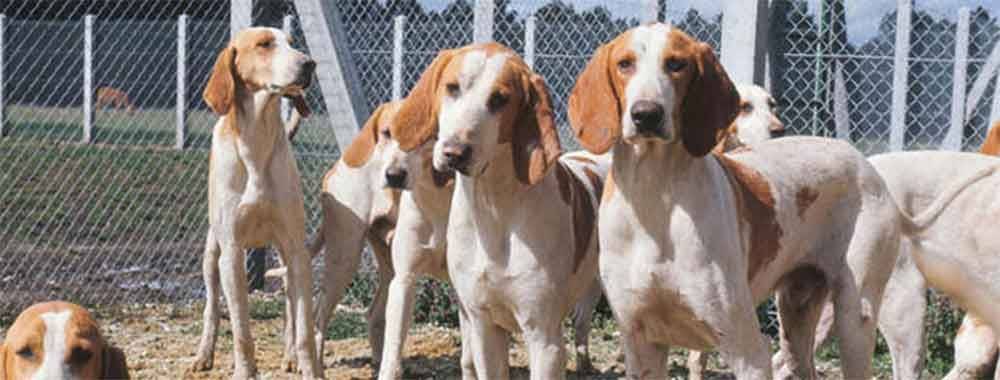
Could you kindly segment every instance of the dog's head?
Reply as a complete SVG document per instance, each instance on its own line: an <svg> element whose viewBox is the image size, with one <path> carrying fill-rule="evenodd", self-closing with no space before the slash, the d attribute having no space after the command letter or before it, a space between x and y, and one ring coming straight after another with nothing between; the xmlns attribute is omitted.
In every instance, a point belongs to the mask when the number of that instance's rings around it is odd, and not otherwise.
<svg viewBox="0 0 1000 380"><path fill-rule="evenodd" d="M97 323L88 311L77 305L56 301L37 304L23 311L9 329L6 339L0 347L0 379L6 380L25 379L125 379L129 378L124 353L103 339Z"/></svg>
<svg viewBox="0 0 1000 380"><path fill-rule="evenodd" d="M733 123L735 131L742 142L748 144L755 144L769 139L783 136L785 132L784 124L779 119L776 114L777 110L775 100L766 90L759 86L750 84L740 84L736 86L740 96L739 114Z"/></svg>
<svg viewBox="0 0 1000 380"><path fill-rule="evenodd" d="M556 160L561 150L552 114L549 93L543 79L535 73L509 48L496 43L473 44L459 49L442 51L425 71L405 100L393 124L393 133L403 151L411 151L437 137L433 145L432 164L439 173L454 170L466 175L478 176L495 157L501 144L510 144L512 164L517 177L524 185L537 183Z"/></svg>
<svg viewBox="0 0 1000 380"><path fill-rule="evenodd" d="M254 27L241 30L218 55L202 97L219 116L227 114L240 97L262 91L291 98L299 113L304 117L309 116L309 110L301 92L310 85L316 64L310 57L291 47L291 37L279 29L264 27Z"/></svg>
<svg viewBox="0 0 1000 380"><path fill-rule="evenodd" d="M583 147L594 153L604 153L619 140L631 144L646 142L670 144L680 142L692 156L704 156L715 146L720 136L736 116L739 109L739 95L709 45L698 41L681 31L668 25L658 23L640 26L629 30L599 48L577 80L569 98L569 119L578 139Z"/></svg>

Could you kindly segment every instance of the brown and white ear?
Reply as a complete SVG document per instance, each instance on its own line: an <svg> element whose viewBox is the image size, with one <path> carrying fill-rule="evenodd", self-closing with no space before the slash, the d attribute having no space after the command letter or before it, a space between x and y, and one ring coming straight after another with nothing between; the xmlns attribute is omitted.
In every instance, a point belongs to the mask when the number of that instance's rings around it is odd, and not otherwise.
<svg viewBox="0 0 1000 380"><path fill-rule="evenodd" d="M236 80L235 68L236 48L232 46L228 46L219 53L203 93L203 99L216 114L221 115L226 115L235 101L236 95Z"/></svg>
<svg viewBox="0 0 1000 380"><path fill-rule="evenodd" d="M595 53L584 70L578 77L569 97L569 120L577 139L584 148L593 153L600 154L607 152L610 148L621 136L621 114L620 95L613 83L611 57L611 50L612 42L601 46Z"/></svg>
<svg viewBox="0 0 1000 380"><path fill-rule="evenodd" d="M529 109L525 110L513 131L512 142L512 157L514 164L515 173L519 181L527 185L533 185L541 181L551 166L555 164L561 153L561 148L557 130L555 125L549 92L543 78L536 74L529 74L525 79L525 87Z"/></svg>
<svg viewBox="0 0 1000 380"><path fill-rule="evenodd" d="M286 97L291 100L293 106L298 113L303 117L309 117L312 111L308 104L306 100L303 92L299 92L295 94Z"/></svg>
<svg viewBox="0 0 1000 380"><path fill-rule="evenodd" d="M127 364L124 352L118 348L113 346L107 345L104 349L102 355L103 359L102 364L102 379L129 379Z"/></svg>
<svg viewBox="0 0 1000 380"><path fill-rule="evenodd" d="M424 71L419 79L402 103L391 124L391 134L398 141L400 149L404 151L409 151L421 145L428 140L434 137L437 132L438 116L436 92L440 78L444 70L458 51L453 49L440 51L437 56Z"/></svg>
<svg viewBox="0 0 1000 380"><path fill-rule="evenodd" d="M348 167L355 168L362 166L368 161L378 141L378 129L379 121L385 111L389 108L388 103L382 103L372 114L368 119L359 133L352 141L343 154L342 159Z"/></svg>
<svg viewBox="0 0 1000 380"><path fill-rule="evenodd" d="M698 157L708 154L718 142L721 136L738 115L739 109L739 93L718 61L711 47L704 43L698 43L693 77L689 84L681 107L683 125L680 130L683 144L691 155Z"/></svg>

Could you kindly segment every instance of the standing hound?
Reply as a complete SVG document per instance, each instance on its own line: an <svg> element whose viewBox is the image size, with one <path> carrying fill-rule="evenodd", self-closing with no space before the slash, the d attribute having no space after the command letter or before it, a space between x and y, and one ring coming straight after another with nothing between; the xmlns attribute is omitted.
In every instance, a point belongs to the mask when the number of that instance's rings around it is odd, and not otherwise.
<svg viewBox="0 0 1000 380"><path fill-rule="evenodd" d="M286 289L287 303L286 311L295 332L294 348L299 368L306 379L324 376L315 357L312 310L312 278L309 253L305 249L305 213L299 175L279 112L279 101L282 96L291 96L299 113L306 117L309 112L301 93L309 85L316 63L290 46L290 38L280 30L272 28L250 28L239 32L219 54L203 95L206 102L221 117L214 127L209 167L209 227L204 254L203 273L206 286L206 302L201 340L192 370L206 370L212 367L220 313L218 300L220 283L227 302L234 340L234 378L255 378L257 371L249 322L247 281L244 263L244 249L274 243L288 269Z"/></svg>
<svg viewBox="0 0 1000 380"><path fill-rule="evenodd" d="M569 100L570 121L582 145L593 153L613 152L612 169L604 189L599 221L601 279L625 341L627 376L637 379L665 379L667 344L702 350L716 347L739 379L772 378L769 344L760 332L754 307L775 290L784 344L774 362L781 377L814 378L812 339L827 292L833 292L844 378L871 378L871 362L875 341L875 322L883 290L894 260L902 221L880 178L861 153L840 140L806 137L774 139L727 154L709 154L738 112L738 94L709 46L663 23L635 27L599 48L577 81Z"/></svg>
<svg viewBox="0 0 1000 380"><path fill-rule="evenodd" d="M124 353L102 337L98 323L87 310L77 305L59 301L53 301L33 305L21 313L7 332L5 340L0 345L0 380L36 379L55 380L82 379L86 380L109 379L129 379Z"/></svg>
<svg viewBox="0 0 1000 380"><path fill-rule="evenodd" d="M783 136L785 132L784 125L777 116L776 102L766 90L757 85L736 83L736 88L740 98L739 105L739 112L735 119L726 130L721 143L717 145L714 151L719 152L728 152L749 145L753 145L774 138ZM705 352L691 350L689 354L687 363L689 380L699 380L703 379L708 357Z"/></svg>
<svg viewBox="0 0 1000 380"><path fill-rule="evenodd" d="M423 74L393 122L393 133L403 151L410 151L438 136L431 149L433 168L439 171L458 171L445 234L447 245L445 264L459 299L463 333L463 346L468 345L477 379L508 379L508 333L522 331L529 352L532 379L556 379L565 378L565 349L562 342L562 320L582 297L592 289L596 276L596 202L602 176L575 159L563 158L551 110L549 94L542 78L532 72L514 52L500 44L486 43L441 52ZM408 211L404 194L394 252L401 245ZM463 374L469 378L472 370L463 359Z"/></svg>
<svg viewBox="0 0 1000 380"><path fill-rule="evenodd" d="M427 115L411 112L432 109L436 112L440 109L438 91L441 71L454 60L453 56L483 49L479 45L467 48L443 52L428 68L405 102L410 103L411 113L399 115L392 125L397 130L393 136L407 136L413 126L432 128L404 142L393 142L387 173L403 173L402 187L404 191L400 203L399 221L392 246L392 259L395 275L391 283L387 310L386 341L379 379L395 379L401 376L402 350L412 317L416 281L422 276L430 276L442 281L450 281L446 259L446 246L449 216L454 188L452 170L436 170L432 164L433 150L436 142L438 126L435 121L423 119ZM574 308L575 349L578 373L592 371L589 353L588 337L592 313L602 293L596 277L587 294ZM565 154L563 160L581 172L596 176L596 186L600 186L610 165L609 156L597 156L584 152ZM462 368L464 378L476 378L469 343L462 344ZM466 312L460 309L460 326L464 339L468 324Z"/></svg>
<svg viewBox="0 0 1000 380"><path fill-rule="evenodd" d="M389 280L393 278L389 254L390 244L397 217L400 192L392 188L406 178L386 173L388 147L391 143L389 124L399 106L399 101L380 105L369 118L358 135L347 148L340 159L325 175L322 181L321 203L323 211L323 219L316 238L309 246L312 255L324 250L323 295L318 305L316 333L317 354L320 361L323 357L323 336L335 306L339 303L359 266L365 241L370 245L378 266L378 285L373 301L368 310L369 339L372 349L375 363L379 363L385 319L385 303Z"/></svg>

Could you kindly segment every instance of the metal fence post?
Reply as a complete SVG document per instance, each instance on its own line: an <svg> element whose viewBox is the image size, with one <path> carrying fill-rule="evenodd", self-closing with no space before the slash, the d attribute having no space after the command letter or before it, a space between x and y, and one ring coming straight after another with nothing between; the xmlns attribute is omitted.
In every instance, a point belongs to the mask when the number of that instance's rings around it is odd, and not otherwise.
<svg viewBox="0 0 1000 380"><path fill-rule="evenodd" d="M653 23L658 21L659 11L659 7L658 0L642 0L640 5L642 9L639 16L640 20L639 19L640 23Z"/></svg>
<svg viewBox="0 0 1000 380"><path fill-rule="evenodd" d="M970 18L970 9L962 6L958 11L958 16L955 41L955 58L953 70L953 80L951 112L951 125L940 147L945 150L962 151L962 144L964 121L964 110L966 91Z"/></svg>
<svg viewBox="0 0 1000 380"><path fill-rule="evenodd" d="M4 129L6 120L5 117L5 104L6 104L4 96L4 69L5 67L3 58L4 52L4 34L6 23L6 17L4 14L0 14L0 137L5 136L5 131Z"/></svg>
<svg viewBox="0 0 1000 380"><path fill-rule="evenodd" d="M525 23L524 51L525 55L525 61L528 66L533 69L535 68L535 64L536 44L535 40L536 26L536 17L533 15L526 18Z"/></svg>
<svg viewBox="0 0 1000 380"><path fill-rule="evenodd" d="M992 123L986 127L988 128L995 122L1000 121L1000 73L998 73L995 84L994 91L995 89L991 107L990 118L989 122Z"/></svg>
<svg viewBox="0 0 1000 380"><path fill-rule="evenodd" d="M730 77L737 82L762 84L764 80L765 58L767 53L768 21L768 0L725 0L723 7L723 15L740 15L740 17L722 17L721 62Z"/></svg>
<svg viewBox="0 0 1000 380"><path fill-rule="evenodd" d="M291 116L291 107L290 102L286 97L282 97L280 101L280 113L282 120L287 122ZM285 15L282 20L282 29L286 34L291 35L292 31L292 23L294 17L291 15Z"/></svg>
<svg viewBox="0 0 1000 380"><path fill-rule="evenodd" d="M392 100L399 100L403 98L403 47L405 27L407 17L402 15L394 17L393 53L392 51Z"/></svg>
<svg viewBox="0 0 1000 380"><path fill-rule="evenodd" d="M908 85L909 61L911 33L912 0L897 0L897 11L893 76L893 83L891 107L890 136L889 149L894 152L903 150L906 127L906 113Z"/></svg>
<svg viewBox="0 0 1000 380"><path fill-rule="evenodd" d="M177 23L177 58L176 87L176 116L175 120L176 126L175 145L175 149L184 149L186 137L186 108L187 104L186 93L186 60L187 56L186 52L188 15L179 15Z"/></svg>
<svg viewBox="0 0 1000 380"><path fill-rule="evenodd" d="M473 37L473 42L477 43L493 41L495 0L475 0L473 26L474 30Z"/></svg>
<svg viewBox="0 0 1000 380"><path fill-rule="evenodd" d="M230 38L234 37L241 30L252 25L252 0L230 0Z"/></svg>
<svg viewBox="0 0 1000 380"><path fill-rule="evenodd" d="M86 15L84 18L84 37L83 84L83 143L92 143L93 113L93 73L92 69L93 51L93 28L95 17L94 15Z"/></svg>

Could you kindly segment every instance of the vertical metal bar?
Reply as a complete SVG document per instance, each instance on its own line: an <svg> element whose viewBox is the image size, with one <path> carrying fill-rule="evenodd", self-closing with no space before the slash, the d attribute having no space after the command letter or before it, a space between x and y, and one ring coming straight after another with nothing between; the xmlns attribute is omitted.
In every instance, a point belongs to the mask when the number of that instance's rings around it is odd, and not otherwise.
<svg viewBox="0 0 1000 380"><path fill-rule="evenodd" d="M893 82L891 109L890 140L890 151L903 151L906 126L906 112L908 85L909 60L911 33L912 0L897 0L897 12L894 59Z"/></svg>
<svg viewBox="0 0 1000 380"><path fill-rule="evenodd" d="M968 57L969 34L970 24L970 9L962 6L958 11L958 16L955 41L955 57L953 69L953 82L950 127L940 148L945 150L960 151L962 147L964 120L964 109L966 92Z"/></svg>
<svg viewBox="0 0 1000 380"><path fill-rule="evenodd" d="M986 127L988 128L995 122L1000 121L1000 73L998 73L995 84L993 98L991 108L989 123L991 124Z"/></svg>
<svg viewBox="0 0 1000 380"><path fill-rule="evenodd" d="M230 38L234 37L241 30L252 25L252 0L230 0Z"/></svg>
<svg viewBox="0 0 1000 380"><path fill-rule="evenodd" d="M657 0L642 0L641 5L642 9L639 15L640 20L639 21L644 24L649 23L654 23L658 21L659 5Z"/></svg>
<svg viewBox="0 0 1000 380"><path fill-rule="evenodd" d="M479 43L493 41L494 22L495 0L475 0L473 27L474 27L473 40L474 43Z"/></svg>
<svg viewBox="0 0 1000 380"><path fill-rule="evenodd" d="M290 102L287 98L282 97L280 101L280 113L282 120L287 122L291 116L291 107ZM291 15L284 15L282 22L282 29L286 34L291 35L292 31L292 24L294 16Z"/></svg>
<svg viewBox="0 0 1000 380"><path fill-rule="evenodd" d="M536 50L536 40L535 38L537 18L533 15L526 18L525 23L524 51L525 55L525 61L529 67L533 69L535 68Z"/></svg>
<svg viewBox="0 0 1000 380"><path fill-rule="evenodd" d="M186 51L187 39L187 35L188 15L179 15L177 25L177 59L176 64L177 68L176 77L176 116L175 120L176 126L175 145L175 149L184 149L186 138L186 109L187 103L186 82L186 61L187 55Z"/></svg>
<svg viewBox="0 0 1000 380"><path fill-rule="evenodd" d="M5 131L4 129L6 121L5 104L6 104L4 94L5 81L4 74L5 69L4 60L4 44L5 38L4 33L6 25L6 17L4 14L0 14L0 137L5 136Z"/></svg>
<svg viewBox="0 0 1000 380"><path fill-rule="evenodd" d="M394 18L393 52L392 59L392 100L399 100L403 98L403 46L406 20L406 16L401 15Z"/></svg>
<svg viewBox="0 0 1000 380"><path fill-rule="evenodd" d="M826 24L826 1L821 0L819 3L819 9L817 13L817 27L818 27L815 53L814 70L813 93L812 108L811 135L816 136L825 136L825 125L824 110L825 104L826 66L824 61L827 52L828 28Z"/></svg>
<svg viewBox="0 0 1000 380"><path fill-rule="evenodd" d="M86 15L84 19L84 29L83 92L83 143L91 143L93 136L92 132L93 126L93 74L92 69L93 51L93 27L95 19L95 15Z"/></svg>
<svg viewBox="0 0 1000 380"><path fill-rule="evenodd" d="M761 84L764 80L765 57L767 53L768 21L768 11L767 0L724 0L723 5L723 15L738 15L739 17L723 17L722 22L721 47L721 62L731 79L743 83L754 83Z"/></svg>

